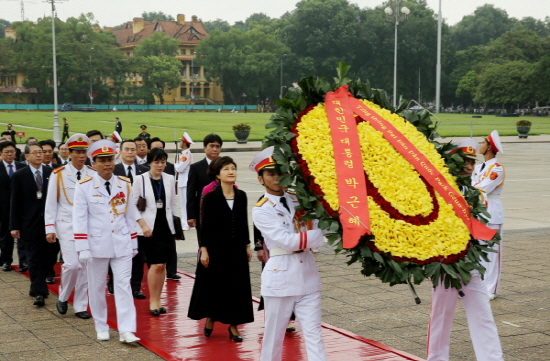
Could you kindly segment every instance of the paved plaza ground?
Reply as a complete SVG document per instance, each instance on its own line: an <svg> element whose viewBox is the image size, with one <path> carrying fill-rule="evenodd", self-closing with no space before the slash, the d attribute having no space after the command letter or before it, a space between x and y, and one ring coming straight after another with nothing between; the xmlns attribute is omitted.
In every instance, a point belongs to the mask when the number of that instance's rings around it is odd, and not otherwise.
<svg viewBox="0 0 550 361"><path fill-rule="evenodd" d="M531 136L527 141L518 141L517 137L503 137L505 152L498 159L506 168L505 188L501 197L505 208L506 222L504 229L504 262L501 287L498 298L491 302L506 360L545 361L550 359L550 275L548 250L550 245L550 136ZM316 256L323 283L323 321L392 347L425 358L426 333L430 307L430 285L426 282L416 288L423 303L416 305L407 286L401 285L391 287L375 279L361 276L358 265L347 266L345 255L335 255L329 247L324 247ZM16 272L0 272L0 360L156 360L160 358L141 346L128 346L119 343L112 330L110 342L96 342L92 320L79 320L73 316L72 307L64 317L55 310L56 295L50 295L43 309L35 309L28 294L29 280ZM226 144L226 155L234 157L239 167L238 185L248 193L250 208L263 192L254 174L248 170L248 165L260 143L246 145ZM463 308L459 304L453 327L451 351L451 360L475 361ZM179 268L194 274L197 248L195 232L190 230L186 241L178 242ZM260 263L254 258L250 266L254 295L259 297ZM195 162L203 157L195 153Z"/></svg>

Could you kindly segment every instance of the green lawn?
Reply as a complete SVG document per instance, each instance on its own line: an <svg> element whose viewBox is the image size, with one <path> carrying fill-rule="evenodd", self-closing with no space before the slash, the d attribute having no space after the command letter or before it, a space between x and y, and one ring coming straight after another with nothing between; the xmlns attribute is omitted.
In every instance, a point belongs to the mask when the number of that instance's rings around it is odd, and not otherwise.
<svg viewBox="0 0 550 361"><path fill-rule="evenodd" d="M188 132L195 141L200 141L207 134L213 132L218 134L226 141L236 141L231 126L243 122L251 125L252 129L249 140L261 140L266 133L265 125L271 115L267 113L209 113L159 112L96 112L92 113L74 112L61 112L60 117L60 124L62 128L62 118L66 117L70 126L70 133L80 132L84 133L92 129L97 129L108 135L114 130L114 118L118 115L123 125L122 138L136 137L139 133L141 124L146 124L152 136L157 136L166 141L172 141L176 138L180 138L184 131ZM497 129L501 135L517 135L515 122L521 119L527 119L533 122L530 135L543 134L550 134L550 118L544 117L534 117L506 118L491 116L485 116L474 120L474 136L488 135L493 129ZM26 137L33 135L39 139L52 138L52 131L24 128L20 126L27 126L48 129L53 128L53 112L46 112L11 111L0 113L0 124L13 123L15 131L24 131ZM436 116L442 121L438 130L442 137L461 137L470 135L470 129L471 115L451 114L440 114ZM0 129L5 129L3 124Z"/></svg>

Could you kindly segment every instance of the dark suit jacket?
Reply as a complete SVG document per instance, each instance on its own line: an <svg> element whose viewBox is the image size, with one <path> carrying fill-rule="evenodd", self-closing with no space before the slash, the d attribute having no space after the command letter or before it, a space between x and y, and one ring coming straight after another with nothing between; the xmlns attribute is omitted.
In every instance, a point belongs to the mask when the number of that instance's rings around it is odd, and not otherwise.
<svg viewBox="0 0 550 361"><path fill-rule="evenodd" d="M114 175L127 177L127 167L124 163L120 163L116 165L115 164L115 168L113 172L115 174ZM148 169L147 168L140 165L136 165L134 164L136 169L135 170L136 175L139 175L144 173L148 171Z"/></svg>
<svg viewBox="0 0 550 361"><path fill-rule="evenodd" d="M49 179L53 168L42 165L42 174L43 182L41 199L37 199L37 194L38 188L35 181L34 172L34 168L30 166L21 169L15 172L11 180L11 190L12 190L10 207L11 211L10 218L10 230L19 230L22 239L32 241L38 241L45 240L45 228L44 213Z"/></svg>
<svg viewBox="0 0 550 361"><path fill-rule="evenodd" d="M200 201L203 188L211 182L207 174L208 163L205 157L203 160L193 163L190 167L187 186L187 203L186 207L187 211L187 220L196 219L199 224L200 205Z"/></svg>
<svg viewBox="0 0 550 361"><path fill-rule="evenodd" d="M3 162L0 162L0 229L3 231L0 231L0 237L4 237L4 233L9 232L10 212L11 181ZM26 167L26 165L20 162L14 161L14 172L22 168Z"/></svg>
<svg viewBox="0 0 550 361"><path fill-rule="evenodd" d="M122 123L119 121L117 121L115 127L115 131L117 131L121 136L122 130Z"/></svg>
<svg viewBox="0 0 550 361"><path fill-rule="evenodd" d="M175 176L175 168L174 164L167 161L166 167L164 171L164 173L171 174L169 175ZM149 171L150 167L146 164L141 164L143 165L139 165L139 167L143 167L147 170L145 171Z"/></svg>

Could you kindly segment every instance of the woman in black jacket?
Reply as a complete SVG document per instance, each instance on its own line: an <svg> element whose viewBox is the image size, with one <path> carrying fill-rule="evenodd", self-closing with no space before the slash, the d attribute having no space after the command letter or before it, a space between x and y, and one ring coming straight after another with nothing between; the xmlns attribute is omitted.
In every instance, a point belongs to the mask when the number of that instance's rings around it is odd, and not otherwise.
<svg viewBox="0 0 550 361"><path fill-rule="evenodd" d="M200 261L197 265L195 282L189 308L188 317L197 320L207 318L204 330L205 337L210 337L215 321L231 325L228 329L230 339L239 342L243 341L236 326L254 321L249 269L249 264L251 257L247 211L247 197L245 192L238 189L235 185L237 175L236 164L230 157L221 157L211 163L208 169L208 173L212 180L217 180L219 185L210 192L204 195L201 207L201 226Z"/></svg>

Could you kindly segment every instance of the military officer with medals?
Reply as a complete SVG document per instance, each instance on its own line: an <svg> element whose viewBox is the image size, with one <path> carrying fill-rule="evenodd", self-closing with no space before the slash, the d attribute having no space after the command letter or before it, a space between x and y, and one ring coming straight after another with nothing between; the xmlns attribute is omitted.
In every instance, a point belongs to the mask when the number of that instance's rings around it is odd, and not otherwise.
<svg viewBox="0 0 550 361"><path fill-rule="evenodd" d="M121 342L129 343L141 340L133 334L136 330L136 312L130 284L132 265L132 258L137 252L136 211L132 201L130 180L125 177L113 175L115 165L116 145L108 140L99 140L91 145L88 151L88 157L92 159L97 173L93 176L82 179L76 187L73 211L73 226L75 243L80 262L88 264L88 283L91 312L94 318L98 340L106 341L110 339L109 330L107 323L107 308L105 296L106 280L109 264L116 275L114 280L115 298L118 328Z"/></svg>
<svg viewBox="0 0 550 361"><path fill-rule="evenodd" d="M277 180L280 175L275 171L275 162L272 156L274 147L268 147L258 154L251 163L250 169L258 174L258 180L266 189L265 195L252 210L253 222L264 238L265 245L270 255L261 276L261 294L264 300L265 310L265 329L260 361L282 361L282 350L284 337L289 318L294 311L303 331L309 361L326 361L326 355L321 333L321 282L313 254L310 249L324 246L324 233L314 221L302 221L295 213L295 207L299 205L297 197L284 191Z"/></svg>
<svg viewBox="0 0 550 361"><path fill-rule="evenodd" d="M504 209L500 197L503 188L505 173L504 168L498 161L496 157L497 153L503 153L503 149L498 132L495 129L491 134L484 138L479 147L479 152L484 158L484 162L475 167L472 177L472 186L476 187L481 193L482 199L486 206L490 217L488 221L487 226L499 231L501 239L499 244L495 244L492 248L498 252L488 252L489 263L481 259L481 263L486 269L484 280L491 300L497 296L502 265L502 253L503 241L502 232L504 220Z"/></svg>
<svg viewBox="0 0 550 361"><path fill-rule="evenodd" d="M178 186L179 203L181 211L182 226L183 230L189 230L189 226L187 223L187 185L190 167L192 160L192 155L190 147L194 143L188 133L184 132L183 136L181 137L180 146L182 150L177 163L175 165L175 169L178 174L177 184Z"/></svg>
<svg viewBox="0 0 550 361"><path fill-rule="evenodd" d="M64 262L62 266L60 291L56 306L59 314L67 314L68 300L73 290L75 291L73 303L76 317L87 319L91 317L87 312L88 304L88 290L87 267L79 261L75 245L72 219L73 215L74 194L77 183L82 179L92 176L97 172L91 167L85 165L88 147L92 142L83 134L76 134L69 138L66 144L69 150L71 162L64 166L56 168L52 173L51 181L49 182L45 210L45 225L47 242L53 243L58 238Z"/></svg>

